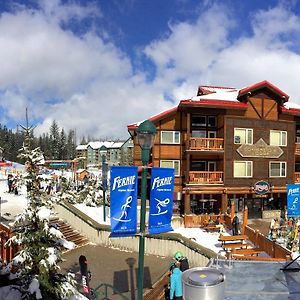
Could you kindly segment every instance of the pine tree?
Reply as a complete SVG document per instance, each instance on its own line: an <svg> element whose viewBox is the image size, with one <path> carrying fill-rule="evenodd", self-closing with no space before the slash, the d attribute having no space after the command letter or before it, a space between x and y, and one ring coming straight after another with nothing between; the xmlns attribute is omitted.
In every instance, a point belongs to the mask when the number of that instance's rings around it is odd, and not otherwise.
<svg viewBox="0 0 300 300"><path fill-rule="evenodd" d="M54 120L50 128L50 141L52 153L51 152L52 156L51 159L56 160L60 159L59 158L59 151L60 143L59 128L57 122Z"/></svg>
<svg viewBox="0 0 300 300"><path fill-rule="evenodd" d="M25 211L17 217L14 223L14 229L15 235L9 240L9 244L16 244L20 246L21 250L14 260L18 265L20 270L20 276L21 290L23 299L40 299L53 300L64 299L74 293L73 285L75 284L73 277L69 274L65 275L59 274L59 268L58 263L62 261L61 256L61 249L71 245L63 237L62 233L56 228L50 225L49 218L55 201L45 193L39 189L39 179L37 173L37 164L43 160L43 155L38 147L31 151L30 144L31 142L29 132L30 128L26 127L26 136L24 144L20 151L20 158L26 161L26 172L24 177L27 187L27 191L28 205Z"/></svg>
<svg viewBox="0 0 300 300"><path fill-rule="evenodd" d="M68 159L74 159L76 155L76 142L75 131L73 130L69 130L67 138L67 147Z"/></svg>
<svg viewBox="0 0 300 300"><path fill-rule="evenodd" d="M60 133L59 146L59 158L60 160L64 160L67 159L67 152L66 141L66 137L64 129L62 128Z"/></svg>

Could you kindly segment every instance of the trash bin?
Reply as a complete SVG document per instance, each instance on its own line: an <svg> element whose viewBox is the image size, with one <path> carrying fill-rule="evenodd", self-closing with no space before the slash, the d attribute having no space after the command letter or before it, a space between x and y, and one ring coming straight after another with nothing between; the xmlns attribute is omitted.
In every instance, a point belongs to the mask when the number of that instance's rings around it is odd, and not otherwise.
<svg viewBox="0 0 300 300"><path fill-rule="evenodd" d="M225 275L221 272L215 268L203 267L197 267L186 270L182 274L183 294L184 300L193 300L197 299L206 300L223 300L225 296Z"/></svg>

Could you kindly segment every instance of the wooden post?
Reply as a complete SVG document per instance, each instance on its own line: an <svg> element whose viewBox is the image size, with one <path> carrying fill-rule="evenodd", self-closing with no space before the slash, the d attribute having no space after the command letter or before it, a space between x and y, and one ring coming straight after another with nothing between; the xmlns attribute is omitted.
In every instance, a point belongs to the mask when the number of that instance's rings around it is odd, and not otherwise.
<svg viewBox="0 0 300 300"><path fill-rule="evenodd" d="M187 190L184 197L184 212L185 216L187 214L191 214L191 209L190 198L190 194Z"/></svg>
<svg viewBox="0 0 300 300"><path fill-rule="evenodd" d="M245 227L247 226L248 220L248 210L247 206L245 206L243 212L243 221L242 230L242 234L245 234Z"/></svg>
<svg viewBox="0 0 300 300"><path fill-rule="evenodd" d="M228 195L225 193L222 194L221 205L221 213L223 214L227 213L227 209Z"/></svg>
<svg viewBox="0 0 300 300"><path fill-rule="evenodd" d="M231 208L230 213L231 219L232 221L235 215L235 210L234 201L232 198L231 203Z"/></svg>

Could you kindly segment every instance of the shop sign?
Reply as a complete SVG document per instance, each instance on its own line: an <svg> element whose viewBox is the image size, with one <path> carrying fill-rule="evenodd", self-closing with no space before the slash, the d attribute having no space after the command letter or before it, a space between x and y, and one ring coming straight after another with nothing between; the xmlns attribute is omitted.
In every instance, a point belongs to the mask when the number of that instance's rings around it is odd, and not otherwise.
<svg viewBox="0 0 300 300"><path fill-rule="evenodd" d="M257 194L261 195L265 194L270 190L270 186L268 182L264 181L259 181L254 184L254 192Z"/></svg>
<svg viewBox="0 0 300 300"><path fill-rule="evenodd" d="M268 145L261 137L256 143L252 145L248 144L244 144L240 146L237 150L238 153L243 157L249 157L270 158L278 158L283 154L283 150L278 146L276 146Z"/></svg>

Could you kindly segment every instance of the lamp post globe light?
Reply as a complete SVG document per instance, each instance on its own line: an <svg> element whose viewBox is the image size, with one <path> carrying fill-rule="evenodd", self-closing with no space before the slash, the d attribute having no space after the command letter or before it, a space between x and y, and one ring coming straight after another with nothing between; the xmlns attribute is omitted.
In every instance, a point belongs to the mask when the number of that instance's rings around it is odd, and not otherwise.
<svg viewBox="0 0 300 300"><path fill-rule="evenodd" d="M143 166L142 170L141 185L141 198L140 221L139 249L138 270L138 300L142 300L143 298L144 269L144 259L145 241L144 237L145 233L145 220L146 208L147 186L147 165L149 161L151 148L153 147L156 131L156 127L150 120L146 120L140 124L136 131L137 135L137 139L139 144L141 148L141 158Z"/></svg>

